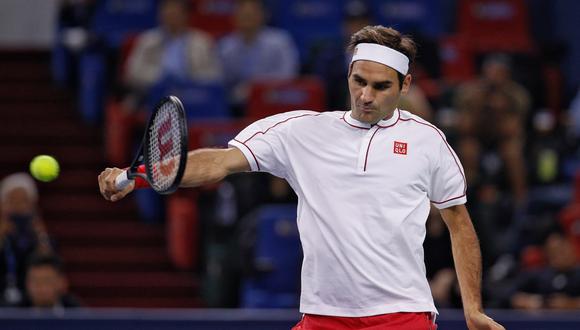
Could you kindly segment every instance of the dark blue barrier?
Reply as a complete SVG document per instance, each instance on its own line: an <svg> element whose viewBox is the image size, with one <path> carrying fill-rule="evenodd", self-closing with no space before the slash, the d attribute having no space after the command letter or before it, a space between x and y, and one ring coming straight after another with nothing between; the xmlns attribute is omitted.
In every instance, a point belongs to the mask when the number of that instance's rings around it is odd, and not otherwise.
<svg viewBox="0 0 580 330"><path fill-rule="evenodd" d="M67 330L79 329L88 330L116 329L131 330L192 330L288 330L299 320L300 314L295 310L222 310L216 309L208 310L204 309L162 310L128 309L93 309L71 310L59 313L54 313L31 310L0 309L0 329L23 330L52 329ZM489 313L492 317L500 322L509 330L575 330L580 329L580 312L540 312L530 313L496 310ZM437 322L440 330L462 330L466 329L462 311L452 310L441 310Z"/></svg>

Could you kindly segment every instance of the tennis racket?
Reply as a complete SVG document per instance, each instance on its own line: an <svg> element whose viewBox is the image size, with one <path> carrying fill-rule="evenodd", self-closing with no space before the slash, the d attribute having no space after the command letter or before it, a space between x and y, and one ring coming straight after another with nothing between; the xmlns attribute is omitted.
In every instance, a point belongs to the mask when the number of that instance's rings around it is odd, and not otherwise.
<svg viewBox="0 0 580 330"><path fill-rule="evenodd" d="M155 191L161 194L170 194L177 189L183 176L187 159L188 148L187 144L188 140L187 123L184 108L180 100L174 96L169 96L164 98L156 105L150 118L139 150L130 167L116 177L115 183L117 190L122 190L137 177L145 179ZM140 167L146 169L139 172Z"/></svg>

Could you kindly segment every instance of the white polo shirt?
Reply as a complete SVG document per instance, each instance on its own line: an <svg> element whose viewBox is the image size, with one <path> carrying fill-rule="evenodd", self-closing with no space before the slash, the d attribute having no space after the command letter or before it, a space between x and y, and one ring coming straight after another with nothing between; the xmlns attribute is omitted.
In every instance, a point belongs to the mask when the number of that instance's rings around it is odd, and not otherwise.
<svg viewBox="0 0 580 330"><path fill-rule="evenodd" d="M441 131L431 124L407 111L395 110L393 116L372 126L353 119L350 112L330 112L296 111L279 114L257 121L240 132L228 145L241 149L254 171L264 171L286 179L298 195L298 224L304 255L302 270L300 311L304 313L353 317L367 316L397 312L436 312L426 277L422 244L425 236L425 224L432 202L438 209L466 203L466 182L461 164Z"/></svg>

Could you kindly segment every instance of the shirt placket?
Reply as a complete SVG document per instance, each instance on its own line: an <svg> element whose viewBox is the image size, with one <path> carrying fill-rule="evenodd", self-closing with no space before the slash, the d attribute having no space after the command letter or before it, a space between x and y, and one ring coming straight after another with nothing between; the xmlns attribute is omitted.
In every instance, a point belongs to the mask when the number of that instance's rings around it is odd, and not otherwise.
<svg viewBox="0 0 580 330"><path fill-rule="evenodd" d="M365 174L365 164L368 171L368 159L370 156L370 145L373 141L373 137L377 132L377 130L381 128L376 125L369 129L368 129L366 133L362 138L359 149L357 165L357 173L361 174Z"/></svg>

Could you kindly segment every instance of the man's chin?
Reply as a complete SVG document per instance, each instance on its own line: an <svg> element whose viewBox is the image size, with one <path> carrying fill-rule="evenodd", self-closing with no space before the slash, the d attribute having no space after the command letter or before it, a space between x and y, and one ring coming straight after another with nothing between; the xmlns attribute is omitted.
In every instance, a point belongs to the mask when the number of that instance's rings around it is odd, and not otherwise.
<svg viewBox="0 0 580 330"><path fill-rule="evenodd" d="M359 115L359 121L369 124L376 124L379 120L376 113L372 112L360 112Z"/></svg>

